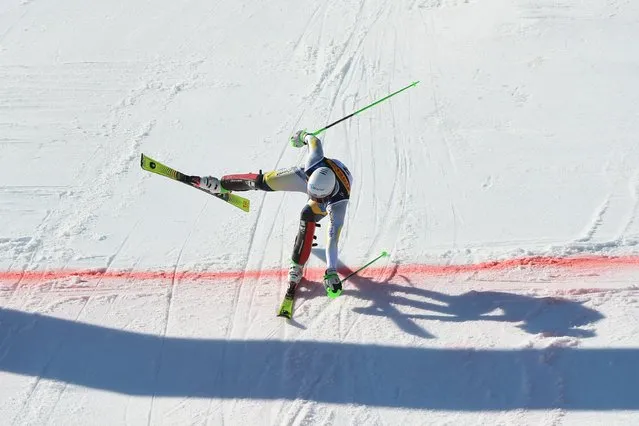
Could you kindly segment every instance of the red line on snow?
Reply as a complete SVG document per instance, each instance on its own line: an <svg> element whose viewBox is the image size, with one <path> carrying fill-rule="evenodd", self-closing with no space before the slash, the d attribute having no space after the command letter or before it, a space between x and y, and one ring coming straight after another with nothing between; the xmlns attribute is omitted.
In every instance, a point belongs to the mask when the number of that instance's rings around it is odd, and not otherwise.
<svg viewBox="0 0 639 426"><path fill-rule="evenodd" d="M546 269L550 268L571 269L608 269L616 267L639 267L639 256L594 256L564 257L537 256L484 262L476 264L439 266L435 265L407 265L399 268L403 273L410 274L437 275L450 275L462 273L467 273L487 271L502 271L526 268L533 269Z"/></svg>
<svg viewBox="0 0 639 426"><path fill-rule="evenodd" d="M639 255L635 256L599 256L553 257L538 256L485 262L473 264L447 265L405 264L371 267L361 273L365 276L378 276L392 270L394 274L430 276L443 276L479 272L502 271L528 269L528 270L557 269L590 270L599 269L615 269L639 267ZM287 275L287 269L254 270L250 271L208 271L204 272L188 271L131 271L96 269L59 269L40 271L0 271L0 281L17 281L28 282L58 280L75 278L84 279L115 279L148 281L168 279L222 281L264 278L281 278ZM324 272L322 268L308 268L304 275L311 279L318 279ZM346 274L351 271L345 268L341 272Z"/></svg>

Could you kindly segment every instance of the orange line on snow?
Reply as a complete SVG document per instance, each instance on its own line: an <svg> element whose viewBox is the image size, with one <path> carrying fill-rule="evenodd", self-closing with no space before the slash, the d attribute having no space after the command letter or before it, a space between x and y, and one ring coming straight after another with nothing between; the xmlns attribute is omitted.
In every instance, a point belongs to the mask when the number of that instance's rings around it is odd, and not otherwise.
<svg viewBox="0 0 639 426"><path fill-rule="evenodd" d="M491 261L473 264L447 265L405 264L371 267L361 273L367 277L377 276L391 270L396 274L431 276L440 276L489 271L502 271L526 269L575 269L580 270L630 268L639 266L639 256L596 256L559 257L550 257L540 256ZM280 278L286 276L288 270L280 269L242 271L208 271L204 272L188 271L133 271L103 269L66 269L37 271L0 271L0 281L16 281L27 282L57 280L74 278L85 279L161 280L167 279L221 281L266 278ZM308 268L304 275L311 280L321 277L324 271L322 268ZM340 271L345 275L351 272L347 267Z"/></svg>

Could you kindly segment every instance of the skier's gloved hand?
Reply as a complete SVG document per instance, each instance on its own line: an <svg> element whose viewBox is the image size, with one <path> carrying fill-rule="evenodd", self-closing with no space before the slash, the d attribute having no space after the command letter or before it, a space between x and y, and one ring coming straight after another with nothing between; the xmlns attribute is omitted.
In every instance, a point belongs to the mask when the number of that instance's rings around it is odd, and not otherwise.
<svg viewBox="0 0 639 426"><path fill-rule="evenodd" d="M323 279L323 283L329 297L334 298L340 295L342 291L342 283L334 269L327 269Z"/></svg>
<svg viewBox="0 0 639 426"><path fill-rule="evenodd" d="M304 130L298 130L290 139L291 146L298 148L302 147L306 144L305 140L304 140L308 133Z"/></svg>

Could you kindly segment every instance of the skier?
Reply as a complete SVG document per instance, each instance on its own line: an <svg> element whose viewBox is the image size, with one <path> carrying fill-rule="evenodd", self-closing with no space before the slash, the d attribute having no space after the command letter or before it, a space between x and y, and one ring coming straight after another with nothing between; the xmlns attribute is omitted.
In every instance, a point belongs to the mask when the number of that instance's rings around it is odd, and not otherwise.
<svg viewBox="0 0 639 426"><path fill-rule="evenodd" d="M308 145L309 149L304 168L294 167L256 174L243 174L227 175L219 179L211 176L201 177L197 186L211 193L223 193L231 191L245 191L252 190L305 192L309 198L302 210L298 233L295 242L288 274L289 286L288 293L292 296L303 275L303 268L310 255L316 224L328 214L329 219L328 240L326 247L326 256L327 266L323 280L323 284L329 296L336 297L342 292L341 281L337 274L339 236L343 226L352 183L352 175L346 166L338 160L325 157L320 139L300 129L290 139L291 146L298 148Z"/></svg>

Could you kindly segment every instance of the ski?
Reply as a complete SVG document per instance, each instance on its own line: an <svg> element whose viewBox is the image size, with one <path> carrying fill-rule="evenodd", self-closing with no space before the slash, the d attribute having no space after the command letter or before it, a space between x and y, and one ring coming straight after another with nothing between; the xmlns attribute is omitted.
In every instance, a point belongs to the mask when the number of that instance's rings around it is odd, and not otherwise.
<svg viewBox="0 0 639 426"><path fill-rule="evenodd" d="M292 318L295 295L297 284L290 282L288 289L280 306L277 317L284 317L288 319ZM380 255L355 271L351 273L343 279L341 281L342 284L349 279L383 257L389 256L388 252L382 251ZM327 288L326 290L328 298L334 299L342 294L342 288L334 292Z"/></svg>
<svg viewBox="0 0 639 426"><path fill-rule="evenodd" d="M248 213L250 209L250 200L232 193L213 194L197 186L197 182L199 182L199 177L186 175L163 164L141 153L141 166L144 170L181 182L224 201Z"/></svg>
<svg viewBox="0 0 639 426"><path fill-rule="evenodd" d="M282 302L277 316L286 318L291 319L292 317L295 293L297 286L294 282L290 282L289 287L284 298Z"/></svg>

